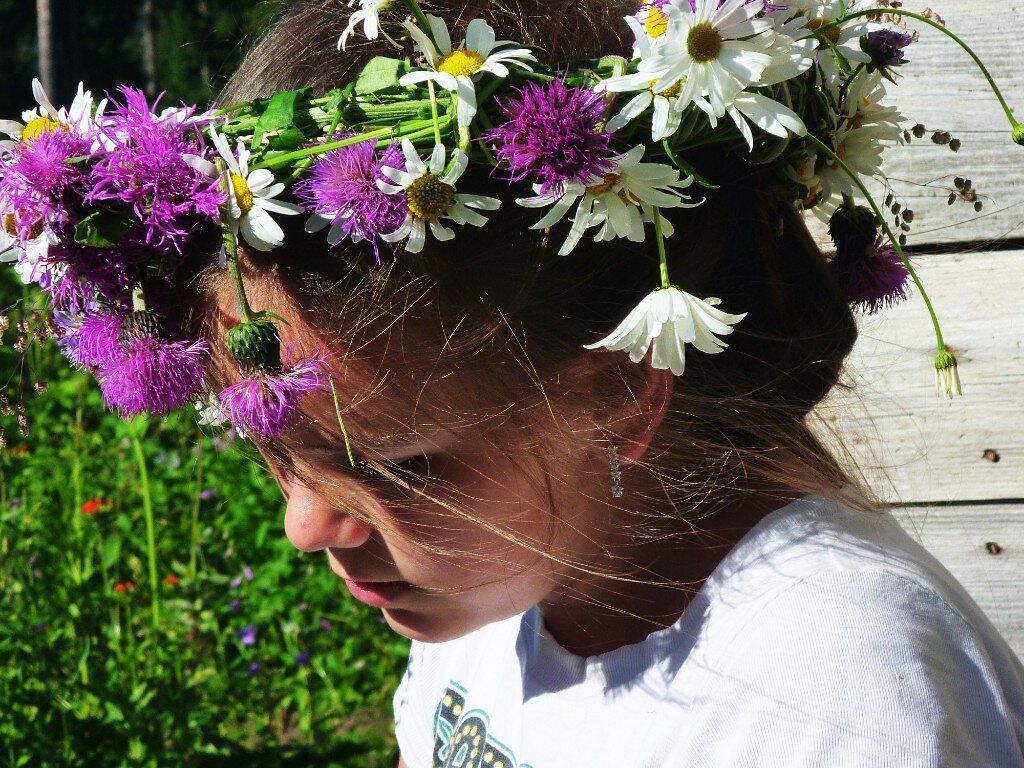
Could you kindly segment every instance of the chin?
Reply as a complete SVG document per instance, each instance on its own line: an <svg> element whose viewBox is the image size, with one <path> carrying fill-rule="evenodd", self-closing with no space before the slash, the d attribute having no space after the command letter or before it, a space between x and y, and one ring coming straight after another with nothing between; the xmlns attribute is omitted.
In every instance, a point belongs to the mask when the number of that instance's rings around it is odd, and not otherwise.
<svg viewBox="0 0 1024 768"><path fill-rule="evenodd" d="M460 638L498 619L487 617L481 617L476 621L450 614L444 615L399 609L383 609L382 613L389 626L397 633L412 640L427 643L441 643Z"/></svg>

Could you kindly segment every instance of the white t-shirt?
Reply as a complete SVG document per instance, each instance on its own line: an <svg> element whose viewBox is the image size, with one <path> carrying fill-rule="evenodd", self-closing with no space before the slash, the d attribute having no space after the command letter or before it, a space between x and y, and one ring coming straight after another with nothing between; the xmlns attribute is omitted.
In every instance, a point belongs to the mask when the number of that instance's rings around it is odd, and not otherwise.
<svg viewBox="0 0 1024 768"><path fill-rule="evenodd" d="M589 659L563 650L546 631L536 609L443 644L413 643L408 670L395 696L396 736L408 768L738 768L885 767L912 768L1024 768L1024 668L985 616L945 568L901 529L889 514L857 511L811 496L766 516L722 561L676 624L637 643Z"/></svg>

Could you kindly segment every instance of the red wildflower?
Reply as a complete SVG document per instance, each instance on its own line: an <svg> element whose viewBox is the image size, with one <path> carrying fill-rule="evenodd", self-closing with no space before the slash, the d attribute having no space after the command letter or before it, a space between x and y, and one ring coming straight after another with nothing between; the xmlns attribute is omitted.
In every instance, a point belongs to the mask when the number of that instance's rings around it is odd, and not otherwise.
<svg viewBox="0 0 1024 768"><path fill-rule="evenodd" d="M79 511L83 514L94 514L98 512L112 508L113 504L109 501L102 498L94 498L96 499L91 499L82 504Z"/></svg>
<svg viewBox="0 0 1024 768"><path fill-rule="evenodd" d="M120 593L134 589L134 584L131 580L123 582L116 584L113 591Z"/></svg>
<svg viewBox="0 0 1024 768"><path fill-rule="evenodd" d="M179 582L179 577L173 574L167 576L164 580L166 584L173 586Z"/></svg>

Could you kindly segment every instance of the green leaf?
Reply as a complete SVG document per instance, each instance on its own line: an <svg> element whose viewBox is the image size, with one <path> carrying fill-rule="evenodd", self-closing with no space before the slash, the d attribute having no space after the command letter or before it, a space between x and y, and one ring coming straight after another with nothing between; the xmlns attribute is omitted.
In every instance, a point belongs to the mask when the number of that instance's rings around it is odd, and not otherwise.
<svg viewBox="0 0 1024 768"><path fill-rule="evenodd" d="M294 125L296 104L300 97L307 96L308 88L298 90L276 92L270 99L263 113L258 120L253 139L253 146L258 146L264 134L274 132L282 131Z"/></svg>
<svg viewBox="0 0 1024 768"><path fill-rule="evenodd" d="M409 70L406 61L377 56L370 60L360 73L355 84L355 94L360 95L372 94L391 89L396 89L400 87L398 83L399 78Z"/></svg>
<svg viewBox="0 0 1024 768"><path fill-rule="evenodd" d="M269 149L274 150L289 152L303 147L309 140L305 133L298 128L293 126L285 129L275 136L269 141Z"/></svg>
<svg viewBox="0 0 1024 768"><path fill-rule="evenodd" d="M77 226L75 232L75 241L80 244L95 247L112 247L117 245L121 238L134 222L133 217L108 211L97 211L83 219Z"/></svg>

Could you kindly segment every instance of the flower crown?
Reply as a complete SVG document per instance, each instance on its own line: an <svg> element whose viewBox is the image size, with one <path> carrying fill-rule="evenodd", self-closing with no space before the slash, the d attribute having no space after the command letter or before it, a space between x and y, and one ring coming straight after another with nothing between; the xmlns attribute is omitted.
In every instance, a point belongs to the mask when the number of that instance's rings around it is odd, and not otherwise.
<svg viewBox="0 0 1024 768"><path fill-rule="evenodd" d="M913 213L887 201L892 224L864 185L867 178L881 179L882 150L923 136L923 125L904 130L902 115L882 100L915 37L901 26L910 17L964 44L933 15L907 12L895 1L791 0L650 0L625 21L636 39L632 54L543 66L530 48L499 38L483 19L472 19L458 47L441 18L424 14L415 0L360 0L337 44L343 49L360 28L367 38L409 36L417 60L373 57L354 81L318 97L306 88L204 111L192 105L158 110L140 91L126 87L98 103L81 86L70 108L56 109L35 80L36 108L0 125L11 140L0 143L0 259L12 263L24 282L38 284L48 295L53 318L42 323L71 361L96 375L107 403L124 415L162 413L191 402L204 405L205 420L225 417L241 432L269 439L291 426L304 393L334 385L323 353L296 361L293 349L282 349L275 314L251 309L238 265L238 240L261 252L283 245L278 217L308 213L307 232L326 231L327 244L363 243L379 262L423 249L426 240L456 238L456 226L484 226L501 201L460 187L469 164L491 166L511 182L531 182L534 193L515 202L542 210L532 228L545 229L569 217L571 225L558 253L567 254L592 233L594 240L654 241L658 271L651 265L653 291L606 337L586 347L627 351L635 363L650 355L653 367L683 374L686 344L716 354L744 315L723 311L718 299L693 296L670 279L664 241L673 234L671 209L699 205L694 186L713 188L685 159L690 151L710 144L775 171L796 207L814 210L827 220L837 251L829 263L853 304L870 313L904 296L912 279L933 319L938 347L935 369L938 391L950 397L960 390L955 357L946 349L933 308L903 249ZM209 342L175 337L162 316L158 289L195 249L208 243L211 230L220 232L222 265L230 274L241 322L227 332L227 345L241 372L241 381L217 393L208 389ZM1024 131L988 76L1012 126L1013 141L1024 144ZM960 142L940 130L931 138L957 151Z"/></svg>

